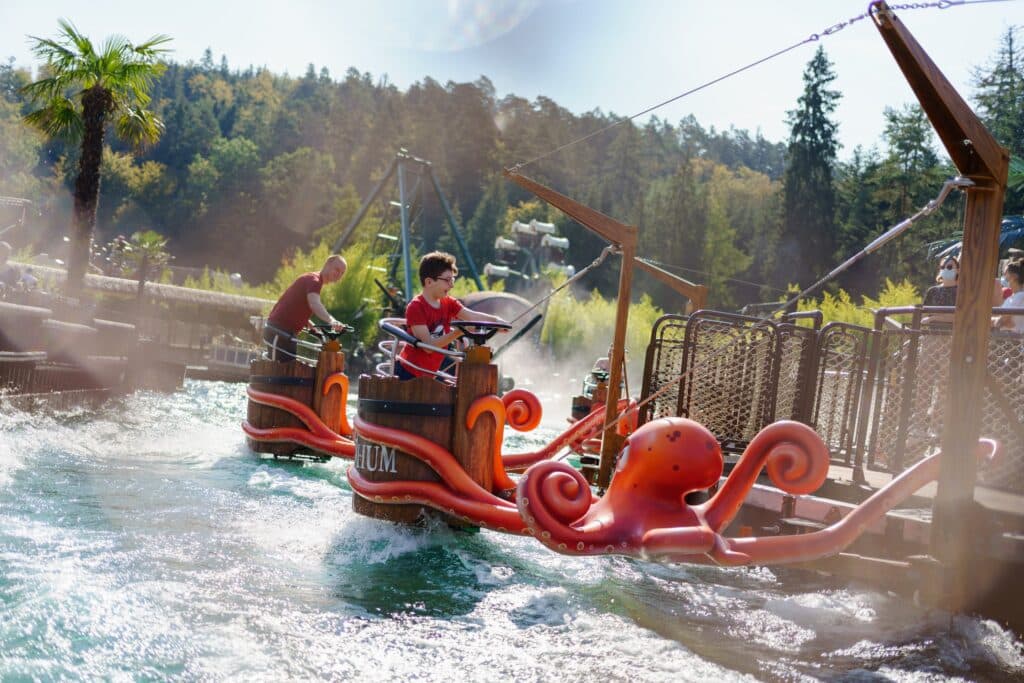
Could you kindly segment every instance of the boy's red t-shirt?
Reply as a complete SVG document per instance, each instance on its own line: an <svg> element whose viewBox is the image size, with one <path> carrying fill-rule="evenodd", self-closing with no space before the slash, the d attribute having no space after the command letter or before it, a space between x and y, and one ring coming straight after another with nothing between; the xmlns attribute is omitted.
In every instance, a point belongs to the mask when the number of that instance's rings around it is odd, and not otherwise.
<svg viewBox="0 0 1024 683"><path fill-rule="evenodd" d="M323 283L319 272L307 272L299 277L287 288L273 308L268 317L267 322L278 329L296 334L306 325L312 314L312 310L308 302L308 294L321 292Z"/></svg>
<svg viewBox="0 0 1024 683"><path fill-rule="evenodd" d="M456 298L446 296L440 300L440 304L436 309L420 294L413 298L406 307L406 326L409 331L416 325L425 325L433 336L441 336L451 331L450 323L464 307ZM405 344L399 357L419 367L436 372L440 368L444 356ZM416 377L428 374L404 364L407 370Z"/></svg>

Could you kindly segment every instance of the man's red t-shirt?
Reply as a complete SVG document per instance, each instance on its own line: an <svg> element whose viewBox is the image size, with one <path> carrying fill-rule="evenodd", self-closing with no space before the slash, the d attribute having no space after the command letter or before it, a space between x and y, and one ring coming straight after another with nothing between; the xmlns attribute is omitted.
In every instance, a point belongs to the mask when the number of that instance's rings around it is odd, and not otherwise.
<svg viewBox="0 0 1024 683"><path fill-rule="evenodd" d="M308 272L298 277L286 290L281 296L273 308L268 318L268 323L281 330L296 334L306 325L313 312L308 302L308 293L320 293L323 285L320 274L316 272Z"/></svg>
<svg viewBox="0 0 1024 683"><path fill-rule="evenodd" d="M433 336L443 336L451 331L450 321L456 317L463 307L459 301L449 296L442 298L438 307L433 307L420 293L408 303L406 310L406 326L410 333L414 326L425 325ZM444 358L441 354L428 351L405 344L399 357L419 367L436 372L440 367ZM410 373L416 376L423 376L427 374L407 365L403 364Z"/></svg>

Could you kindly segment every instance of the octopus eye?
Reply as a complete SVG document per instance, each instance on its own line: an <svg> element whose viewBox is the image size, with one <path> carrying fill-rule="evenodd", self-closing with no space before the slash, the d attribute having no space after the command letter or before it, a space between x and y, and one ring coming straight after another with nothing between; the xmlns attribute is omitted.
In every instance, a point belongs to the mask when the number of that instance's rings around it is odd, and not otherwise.
<svg viewBox="0 0 1024 683"><path fill-rule="evenodd" d="M706 449L709 450L713 450L714 448L714 442L710 440L709 439L706 443Z"/></svg>

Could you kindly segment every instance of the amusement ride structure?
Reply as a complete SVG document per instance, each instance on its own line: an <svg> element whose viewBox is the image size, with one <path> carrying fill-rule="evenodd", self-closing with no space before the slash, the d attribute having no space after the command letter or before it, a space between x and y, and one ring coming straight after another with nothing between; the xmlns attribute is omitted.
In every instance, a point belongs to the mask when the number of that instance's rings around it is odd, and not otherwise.
<svg viewBox="0 0 1024 683"><path fill-rule="evenodd" d="M460 352L428 346L408 333L399 318L381 321L389 358L358 380L358 412L351 422L344 412L349 383L335 342L324 343L317 366L261 361L253 366L245 433L254 451L351 459L348 476L357 513L400 522L414 522L430 509L452 523L532 536L555 552L578 555L620 554L658 560L735 565L792 564L860 578L902 577L916 585L923 597L953 609L977 609L1021 592L1013 578L1024 566L1022 539L995 531L991 515L981 528L974 494L978 468L996 460L1001 446L981 434L981 390L990 384L983 359L988 354L991 276L996 264L1000 215L1009 158L885 2L879 0L862 16L830 28L826 35L866 16L872 20L927 113L961 176L942 195L956 189L965 192L964 257L948 359L949 390L940 446L922 455L852 503L815 496L853 437L873 429L863 418L844 431L844 441L836 447L820 412L825 380L841 381L846 393L863 383L861 370L789 377L793 393L812 389L817 375L819 400L811 413L798 410L799 396L783 397L780 378L787 351L778 351L768 370L745 375L743 409L715 404L731 387L699 385L700 363L719 362L725 370L751 366L751 339L770 333L799 340L802 331L779 323L743 319L723 333L706 362L689 339L709 320L722 328L723 315L705 311L660 322L652 334L641 400L620 399L627 314L635 265L667 281L702 309L707 290L659 270L637 257L637 227L625 225L520 174L524 164L505 170L506 177L606 240L621 261L616 322L604 399L544 447L524 454L503 452L503 429L530 431L540 424L541 404L532 393L519 389L498 396L497 372L488 343L500 324L456 321L471 344ZM457 372L403 382L392 376L399 345L412 344L454 359ZM939 483L924 536L912 537L921 524L888 515L929 481ZM555 456L567 450L579 453L597 439L600 445L599 465L591 480ZM659 329L675 325L689 344L669 360L669 345ZM775 377L778 393L767 402L751 403L763 378ZM978 551L980 528L991 530L1002 549ZM856 542L874 534L876 554L845 552ZM866 385L882 387L888 372L872 366ZM768 509L755 503L770 499L779 503L768 521L754 522ZM879 403L866 388L856 399L865 411ZM824 507L819 521L793 519L816 505ZM406 296L411 290L408 252L404 253ZM402 188L404 158L395 168ZM472 277L477 278L471 258L463 254ZM907 228L913 220L894 226L892 235ZM884 244L879 237L864 254ZM771 485L757 483L764 471Z"/></svg>

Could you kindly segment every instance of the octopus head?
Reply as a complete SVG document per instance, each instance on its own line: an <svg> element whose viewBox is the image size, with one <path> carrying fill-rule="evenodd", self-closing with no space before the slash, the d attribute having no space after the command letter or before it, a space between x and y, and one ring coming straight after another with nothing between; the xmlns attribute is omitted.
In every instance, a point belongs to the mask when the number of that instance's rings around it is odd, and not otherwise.
<svg viewBox="0 0 1024 683"><path fill-rule="evenodd" d="M723 472L723 457L717 440L711 432L697 422L684 418L661 418L645 424L630 436L621 455L612 486L628 495L643 495L677 502L680 496L696 490L706 489L717 483Z"/></svg>

